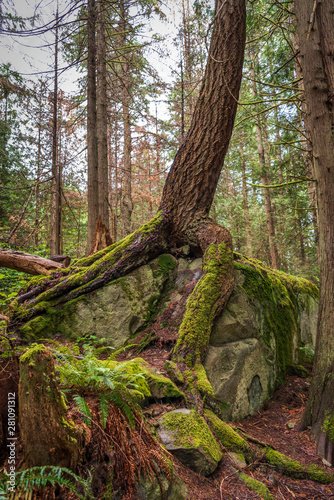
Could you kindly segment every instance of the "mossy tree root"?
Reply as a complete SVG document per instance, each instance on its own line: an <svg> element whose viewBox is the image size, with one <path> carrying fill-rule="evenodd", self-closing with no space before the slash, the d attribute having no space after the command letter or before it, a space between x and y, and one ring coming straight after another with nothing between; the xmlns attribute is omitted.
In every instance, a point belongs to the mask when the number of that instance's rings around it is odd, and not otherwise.
<svg viewBox="0 0 334 500"><path fill-rule="evenodd" d="M166 238L166 225L160 212L152 220L116 244L92 256L77 262L75 267L71 268L71 275L56 276L54 281L50 280L39 281L36 288L33 282L25 293L19 296L13 304L14 310L11 316L11 322L9 327L12 331L34 317L41 314L47 310L49 306L58 307L67 302L97 289L111 282L141 266L165 251L167 247Z"/></svg>
<svg viewBox="0 0 334 500"><path fill-rule="evenodd" d="M245 438L241 437L233 428L221 420L210 410L204 410L204 415L209 425L215 434L217 438L228 451L234 452L244 457L249 464L253 462L256 458L264 459L269 465L286 475L300 479L309 479L324 484L328 484L334 481L334 475L315 465L304 465L297 461L281 453L276 451L269 446L258 442L256 446L251 447Z"/></svg>
<svg viewBox="0 0 334 500"><path fill-rule="evenodd" d="M180 363L184 363L188 368L192 368L197 364L202 364L206 353L212 328L216 318L225 306L234 288L234 276L233 253L230 247L224 242L217 244L210 244L205 252L203 259L203 275L200 279L188 300L185 314L179 332L177 343L173 352L173 361Z"/></svg>
<svg viewBox="0 0 334 500"><path fill-rule="evenodd" d="M203 274L187 302L185 314L180 328L177 342L172 354L172 358L180 367L183 373L188 391L194 395L199 394L214 399L214 393L202 363L205 358L214 321L223 310L233 290L235 277L234 273L233 256L231 236L226 229L211 223L206 223L196 230L196 237L204 254L203 261Z"/></svg>
<svg viewBox="0 0 334 500"><path fill-rule="evenodd" d="M255 492L264 500L274 500L274 498L270 493L269 489L265 486L265 484L260 481L257 480L242 472L237 472L238 476L246 485L249 489Z"/></svg>

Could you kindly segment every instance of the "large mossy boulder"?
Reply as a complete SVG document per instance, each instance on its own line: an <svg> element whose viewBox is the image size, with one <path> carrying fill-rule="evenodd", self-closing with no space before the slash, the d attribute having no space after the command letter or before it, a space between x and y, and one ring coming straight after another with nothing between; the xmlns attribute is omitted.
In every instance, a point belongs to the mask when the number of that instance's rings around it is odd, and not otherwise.
<svg viewBox="0 0 334 500"><path fill-rule="evenodd" d="M316 332L318 304L318 288L305 279L293 277L281 272L273 270L253 259L248 259L236 254L235 263L236 277L235 288L224 311L216 320L212 330L204 366L213 390L225 409L222 415L225 419L238 420L257 411L283 380L289 367L303 362L303 348L314 348ZM135 335L149 325L164 302L173 312L169 319L172 326L180 320L189 288L201 278L201 259L181 258L177 260L170 255L165 254L121 278L92 292L80 296L60 306L51 301L43 305L43 312L24 324L19 332L26 341L52 337L57 334L73 339L94 335L98 338L105 338L109 345L118 348L131 342ZM157 393L152 396L157 398L166 397Z"/></svg>
<svg viewBox="0 0 334 500"><path fill-rule="evenodd" d="M171 255L162 255L148 264L137 269L126 276L87 294L81 296L58 307L56 302L48 305L47 312L34 318L21 327L20 332L23 338L28 341L51 337L60 334L70 339L75 339L87 336L95 336L99 339L104 338L109 344L117 349L122 346L135 334L139 331L153 319L158 307L169 288L174 285L177 262Z"/></svg>
<svg viewBox="0 0 334 500"><path fill-rule="evenodd" d="M236 421L256 412L260 407L272 394L282 381L289 367L296 365L303 360L303 347L312 348L315 344L318 304L318 288L305 279L300 279L270 269L253 259L235 263L236 271L236 282L234 291L222 315L217 319L212 332L206 359L204 364L208 378L216 395L225 405L224 418Z"/></svg>
<svg viewBox="0 0 334 500"><path fill-rule="evenodd" d="M204 419L195 410L180 409L166 413L159 421L159 425L158 432L160 439L168 451L178 458L183 464L195 472L200 473L206 476L212 473L216 468L222 457L222 451Z"/></svg>

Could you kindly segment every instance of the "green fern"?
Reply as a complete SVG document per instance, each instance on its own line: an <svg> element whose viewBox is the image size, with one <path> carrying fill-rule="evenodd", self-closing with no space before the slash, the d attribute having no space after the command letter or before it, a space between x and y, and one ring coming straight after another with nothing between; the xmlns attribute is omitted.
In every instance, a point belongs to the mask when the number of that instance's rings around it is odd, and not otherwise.
<svg viewBox="0 0 334 500"><path fill-rule="evenodd" d="M132 427L135 425L134 408L137 407L137 401L145 397L142 391L142 383L145 378L142 373L128 373L126 369L126 363L120 363L115 365L107 366L96 357L96 349L89 347L84 351L84 355L79 357L77 347L73 350L67 346L54 343L53 352L58 361L57 366L58 371L62 388L78 392L72 397L79 409L83 414L87 425L91 425L91 413L84 396L92 392L99 395L99 403L102 428L106 427L109 403L113 403L123 411Z"/></svg>
<svg viewBox="0 0 334 500"><path fill-rule="evenodd" d="M86 401L82 396L77 395L73 397L73 398L82 414L84 415L84 421L87 426L90 426L91 422L91 413L88 405Z"/></svg>
<svg viewBox="0 0 334 500"><path fill-rule="evenodd" d="M10 493L9 488L9 477L6 473L2 473L0 477L0 500L3 500L12 498L23 498L22 493L29 493L35 488L40 488L44 489L48 486L58 486L67 488L77 496L81 500L86 500L94 498L88 481L86 481L66 468L54 466L45 466L41 467L35 467L21 471L16 472L15 477L15 493ZM78 488L82 490L83 494L79 493ZM21 495L18 497L17 494Z"/></svg>
<svg viewBox="0 0 334 500"><path fill-rule="evenodd" d="M109 409L109 404L110 400L107 395L101 395L99 398L100 418L102 427L105 429L106 427Z"/></svg>

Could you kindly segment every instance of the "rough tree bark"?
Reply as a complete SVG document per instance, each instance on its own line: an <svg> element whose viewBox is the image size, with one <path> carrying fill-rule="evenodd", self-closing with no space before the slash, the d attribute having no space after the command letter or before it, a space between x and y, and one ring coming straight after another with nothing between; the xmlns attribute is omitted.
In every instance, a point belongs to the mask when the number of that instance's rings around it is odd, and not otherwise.
<svg viewBox="0 0 334 500"><path fill-rule="evenodd" d="M176 244L187 242L194 248L202 247L201 238L203 228L207 223L210 209L232 132L241 81L245 39L245 5L243 0L230 0L225 2L217 1L215 18L208 60L203 83L195 109L191 125L185 140L177 153L165 184L160 207L163 211L163 215L172 228L171 238Z"/></svg>
<svg viewBox="0 0 334 500"><path fill-rule="evenodd" d="M50 255L61 254L61 174L58 155L58 10L57 8L56 17L55 48L54 90L53 95L53 120L52 143L52 170L51 193L50 220Z"/></svg>
<svg viewBox="0 0 334 500"><path fill-rule="evenodd" d="M96 127L96 44L95 37L96 15L95 0L88 0L88 18L87 22L88 42L87 71L88 75L87 82L88 87L87 92L87 150L88 172L88 215L87 254L90 252L93 242L98 214L98 175L97 152Z"/></svg>
<svg viewBox="0 0 334 500"><path fill-rule="evenodd" d="M306 99L312 145L319 209L319 236L320 296L318 327L314 368L310 394L301 425L311 425L318 441L318 452L334 465L334 345L334 174L334 158L333 153L334 141L334 12L332 0L295 0L295 5Z"/></svg>
<svg viewBox="0 0 334 500"><path fill-rule="evenodd" d="M120 32L119 39L119 48L122 59L120 66L120 74L121 92L123 127L123 139L124 143L123 150L123 167L122 190L120 205L120 212L122 228L122 238L131 233L131 223L133 207L132 194L132 176L131 153L132 148L131 129L131 117L130 113L131 95L131 82L130 67L128 59L130 55L126 53L127 35L127 29L128 7L126 7L125 2L121 0L120 5L120 19L119 28Z"/></svg>
<svg viewBox="0 0 334 500"><path fill-rule="evenodd" d="M252 242L250 220L249 211L248 196L246 170L244 151L242 142L244 138L242 134L239 148L240 154L240 160L242 176L242 188L243 198L244 212L245 232L246 240L247 256L252 259Z"/></svg>
<svg viewBox="0 0 334 500"><path fill-rule="evenodd" d="M98 204L99 208L98 213L104 226L109 230L108 195L108 158L107 135L108 128L107 121L107 78L106 55L105 17L106 15L104 1L97 0L96 4L97 10L97 21L96 25L97 31L96 35L97 49L97 97L96 108L97 112L96 116L97 124L97 146L98 168Z"/></svg>

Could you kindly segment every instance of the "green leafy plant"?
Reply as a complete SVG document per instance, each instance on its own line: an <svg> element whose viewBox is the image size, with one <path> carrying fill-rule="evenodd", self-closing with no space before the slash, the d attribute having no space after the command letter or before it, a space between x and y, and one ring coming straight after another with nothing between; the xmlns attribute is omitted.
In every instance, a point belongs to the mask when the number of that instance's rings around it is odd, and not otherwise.
<svg viewBox="0 0 334 500"><path fill-rule="evenodd" d="M314 360L315 353L314 349L304 346L299 348L302 353L303 357L305 360L306 361L313 362Z"/></svg>
<svg viewBox="0 0 334 500"><path fill-rule="evenodd" d="M10 302L16 297L18 292L27 282L31 277L23 273L10 269L4 268L0 268L0 313L5 313L7 309Z"/></svg>
<svg viewBox="0 0 334 500"><path fill-rule="evenodd" d="M9 475L4 472L0 474L0 500L25 499L24 493L27 495L35 489L45 488L50 485L64 487L71 491L81 500L94 499L89 482L81 478L66 468L54 466L44 466L42 467L34 467L21 471L15 472L15 492L11 493L9 486Z"/></svg>
<svg viewBox="0 0 334 500"><path fill-rule="evenodd" d="M126 363L118 363L113 361L109 365L97 358L96 350L90 347L85 350L82 356L78 356L78 347L71 348L59 345L57 349L52 350L58 361L57 366L60 378L60 382L63 389L70 391L76 404L81 412L84 416L86 425L90 425L91 419L91 413L85 398L88 394L93 394L98 395L102 427L106 427L109 403L112 403L121 409L127 417L130 424L133 428L135 422L133 409L137 406L137 401L145 397L141 389L142 383L145 379L143 373L132 373L128 371Z"/></svg>

